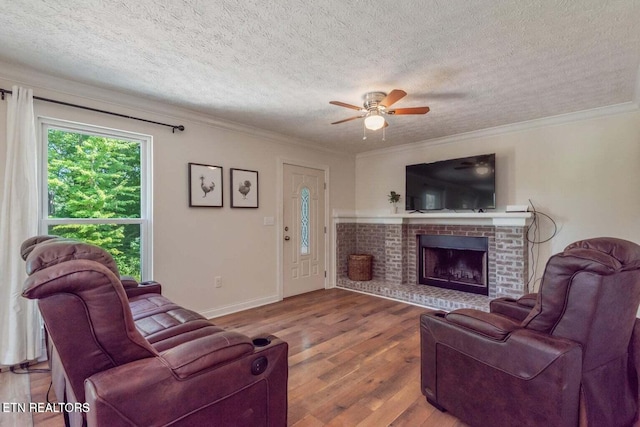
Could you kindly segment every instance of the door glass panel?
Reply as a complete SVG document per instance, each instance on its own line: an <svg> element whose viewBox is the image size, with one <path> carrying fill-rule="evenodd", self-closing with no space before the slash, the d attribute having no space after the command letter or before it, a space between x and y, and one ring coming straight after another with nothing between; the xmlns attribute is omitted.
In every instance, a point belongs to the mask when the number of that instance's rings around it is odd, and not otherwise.
<svg viewBox="0 0 640 427"><path fill-rule="evenodd" d="M300 196L300 231L301 235L300 242L300 251L302 255L309 255L309 205L310 193L308 188L304 187L301 191Z"/></svg>

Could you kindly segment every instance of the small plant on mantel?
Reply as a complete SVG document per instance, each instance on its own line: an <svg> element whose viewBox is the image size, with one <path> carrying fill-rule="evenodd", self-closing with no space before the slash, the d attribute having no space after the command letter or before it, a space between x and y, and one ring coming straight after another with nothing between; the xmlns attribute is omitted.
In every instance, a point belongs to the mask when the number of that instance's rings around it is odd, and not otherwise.
<svg viewBox="0 0 640 427"><path fill-rule="evenodd" d="M390 191L389 196L388 194L389 201L390 203L395 204L400 200L401 196L400 194L395 192L396 191Z"/></svg>
<svg viewBox="0 0 640 427"><path fill-rule="evenodd" d="M390 191L388 198L389 201L392 205L391 209L391 213L393 214L397 213L397 203L400 200L401 196L400 194L395 192L396 191Z"/></svg>

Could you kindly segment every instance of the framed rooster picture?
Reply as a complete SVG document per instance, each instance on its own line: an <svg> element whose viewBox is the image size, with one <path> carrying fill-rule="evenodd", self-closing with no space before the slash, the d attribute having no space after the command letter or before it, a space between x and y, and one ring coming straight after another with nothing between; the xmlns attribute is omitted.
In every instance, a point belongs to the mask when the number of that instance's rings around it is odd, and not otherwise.
<svg viewBox="0 0 640 427"><path fill-rule="evenodd" d="M258 208L258 172L249 170L238 169L230 168L231 208Z"/></svg>
<svg viewBox="0 0 640 427"><path fill-rule="evenodd" d="M219 166L215 166L195 163L189 163L189 207L223 207L223 168Z"/></svg>

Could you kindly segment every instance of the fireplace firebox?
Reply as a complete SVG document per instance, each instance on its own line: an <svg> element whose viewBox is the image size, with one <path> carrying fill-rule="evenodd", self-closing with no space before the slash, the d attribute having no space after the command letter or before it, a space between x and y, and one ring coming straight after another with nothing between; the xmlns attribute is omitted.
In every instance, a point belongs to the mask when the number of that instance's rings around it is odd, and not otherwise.
<svg viewBox="0 0 640 427"><path fill-rule="evenodd" d="M488 295L488 238L481 237L439 235L417 235L418 245L418 282L421 284L467 292L484 295Z"/></svg>

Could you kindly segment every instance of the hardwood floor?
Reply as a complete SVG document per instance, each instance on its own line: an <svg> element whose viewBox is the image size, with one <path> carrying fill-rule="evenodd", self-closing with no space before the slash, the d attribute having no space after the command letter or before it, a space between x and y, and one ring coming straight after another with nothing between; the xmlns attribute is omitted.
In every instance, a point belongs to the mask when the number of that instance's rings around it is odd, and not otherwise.
<svg viewBox="0 0 640 427"><path fill-rule="evenodd" d="M51 378L49 373L30 373L29 375L31 386L31 401L41 403L52 402L58 402L52 389L49 393L50 380ZM33 425L40 427L59 427L64 426L64 420L62 415L52 412L35 412L32 414L33 418ZM33 366L32 369L48 369L48 364L45 362L41 364Z"/></svg>
<svg viewBox="0 0 640 427"><path fill-rule="evenodd" d="M463 423L447 413L442 413L427 403L420 391L419 314L425 310L415 306L340 289L332 289L313 292L289 298L277 303L213 319L217 325L252 336L276 335L289 343L289 364L288 425L292 427L349 426L465 427ZM46 374L31 374L32 402L44 402L49 380ZM58 415L44 419L34 417L34 426L64 426L62 417Z"/></svg>

